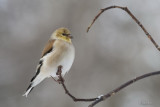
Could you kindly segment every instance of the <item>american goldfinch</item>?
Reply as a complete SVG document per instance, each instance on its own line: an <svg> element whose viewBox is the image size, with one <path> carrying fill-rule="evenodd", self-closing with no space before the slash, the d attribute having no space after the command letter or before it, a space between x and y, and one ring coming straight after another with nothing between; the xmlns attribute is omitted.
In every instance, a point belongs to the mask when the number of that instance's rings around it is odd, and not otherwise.
<svg viewBox="0 0 160 107"><path fill-rule="evenodd" d="M42 54L39 63L37 67L35 76L31 79L30 84L25 93L26 94L22 95L27 97L27 96L32 90L32 89L46 78L51 77L52 77L56 80L58 79L58 75L56 75L59 66L63 67L62 68L62 74L61 72L62 77L69 71L71 67L74 60L75 54L75 50L71 40L72 38L72 36L70 36L70 31L66 28L60 28L56 30L55 30L51 36L48 42L42 52Z"/></svg>

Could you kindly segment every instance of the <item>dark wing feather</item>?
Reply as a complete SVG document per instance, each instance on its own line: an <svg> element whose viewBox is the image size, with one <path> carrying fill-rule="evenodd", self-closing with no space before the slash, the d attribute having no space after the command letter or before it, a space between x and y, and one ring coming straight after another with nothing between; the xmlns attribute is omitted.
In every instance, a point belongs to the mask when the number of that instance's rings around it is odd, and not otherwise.
<svg viewBox="0 0 160 107"><path fill-rule="evenodd" d="M55 40L49 40L42 52L42 56L41 57L45 56L47 54L51 51L52 51L53 47L52 49L53 45L53 44ZM39 64L37 68L36 74L35 75L31 80L31 82L35 79L40 72L40 70L43 64L43 60L41 59L39 62Z"/></svg>
<svg viewBox="0 0 160 107"><path fill-rule="evenodd" d="M54 40L49 40L42 52L42 53L41 57L45 56L47 54L52 51L54 42L56 41Z"/></svg>

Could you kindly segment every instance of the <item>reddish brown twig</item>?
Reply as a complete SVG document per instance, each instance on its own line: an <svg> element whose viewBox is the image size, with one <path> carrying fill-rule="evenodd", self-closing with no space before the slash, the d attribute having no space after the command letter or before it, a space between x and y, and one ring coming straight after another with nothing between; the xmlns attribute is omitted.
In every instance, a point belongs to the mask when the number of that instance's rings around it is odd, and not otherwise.
<svg viewBox="0 0 160 107"><path fill-rule="evenodd" d="M100 102L105 100L110 97L114 95L121 90L126 87L132 84L137 81L145 78L148 77L160 74L160 71L155 71L157 72L153 72L142 75L135 78L123 84L117 88L110 92L106 94L101 96L100 98L96 100L91 104L90 103L89 107L93 107L94 106Z"/></svg>
<svg viewBox="0 0 160 107"><path fill-rule="evenodd" d="M73 101L77 102L78 101L88 102L97 100L99 98L95 98L83 99L77 98L75 97L69 92L64 83L64 80L61 74L62 71L61 70L62 67L60 65L58 68L57 75L59 75L59 80L60 82L58 83L62 84L62 86L64 89L66 94L72 98L73 100Z"/></svg>
<svg viewBox="0 0 160 107"><path fill-rule="evenodd" d="M110 9L117 8L121 9L128 13L129 16L139 25L146 35L151 41L158 50L160 51L160 47L159 46L152 37L147 31L137 18L133 15L127 7L115 6L110 6L108 7L100 10L100 11L95 17L90 25L87 29L87 33L89 31L91 27L100 15L105 11Z"/></svg>
<svg viewBox="0 0 160 107"><path fill-rule="evenodd" d="M121 90L126 87L130 85L139 80L152 76L160 74L160 71L155 71L157 72L153 72L142 75L135 78L123 84L117 88L110 92L104 95L102 95L96 98L84 99L80 99L75 97L69 92L64 83L63 79L61 75L61 71L58 75L59 75L59 81L62 80L60 83L60 85L61 83L65 91L65 93L73 99L73 101L78 102L76 101L81 101L86 102L95 101L93 103L89 105L89 107L93 107L94 106L102 101L103 101L110 97L114 95ZM61 69L60 67L59 71Z"/></svg>
<svg viewBox="0 0 160 107"><path fill-rule="evenodd" d="M79 99L73 96L68 90L65 85L63 80L64 80L61 75L61 67L59 68L58 69L57 75L59 75L60 85L61 83L64 89L66 94L70 96L73 100L74 101L85 101L83 102L93 101L93 103L89 105L89 107L93 107L94 106L102 101L106 100L107 99L115 94L124 88L130 85L139 80L152 76L160 74L160 71L153 72L142 75L135 78L123 84L117 88L110 92L104 95L100 96L96 98L84 99ZM129 14L129 16L131 16L134 21L139 25L146 35L151 41L158 50L160 51L160 49L156 42L154 40L144 27L135 16L131 13L127 7L115 6L112 6L102 9L101 10L98 14L94 19L89 27L88 26L87 33L91 27L96 20L104 11L114 8L118 8L123 10Z"/></svg>

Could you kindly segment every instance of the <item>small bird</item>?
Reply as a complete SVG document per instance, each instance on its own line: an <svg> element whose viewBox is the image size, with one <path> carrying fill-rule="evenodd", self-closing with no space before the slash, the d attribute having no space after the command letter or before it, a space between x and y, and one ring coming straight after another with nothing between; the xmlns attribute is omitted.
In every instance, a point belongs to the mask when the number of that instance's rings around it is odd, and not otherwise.
<svg viewBox="0 0 160 107"><path fill-rule="evenodd" d="M53 78L56 80L58 80L59 79L57 73L56 75L59 66L63 67L62 68L62 72L61 73L62 77L69 71L73 63L75 55L75 50L71 40L72 38L71 34L70 36L70 31L66 28L60 28L56 30L55 30L51 36L48 42L44 48L42 52L42 54L39 63L37 67L35 76L31 79L30 84L25 93L26 94L22 95L27 97L28 95L32 90L32 89L46 78L52 77Z"/></svg>

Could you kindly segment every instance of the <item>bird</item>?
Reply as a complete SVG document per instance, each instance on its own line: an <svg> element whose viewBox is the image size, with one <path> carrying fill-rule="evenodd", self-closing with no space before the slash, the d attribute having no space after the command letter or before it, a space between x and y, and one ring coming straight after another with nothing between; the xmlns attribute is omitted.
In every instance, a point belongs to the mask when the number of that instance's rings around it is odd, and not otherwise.
<svg viewBox="0 0 160 107"><path fill-rule="evenodd" d="M36 69L36 73L31 80L29 85L26 91L26 92L22 95L27 97L28 95L32 90L32 89L40 83L46 78L52 77L54 80L58 80L59 78L57 74L58 68L60 65L61 67L61 73L62 77L69 71L73 63L75 56L75 49L72 43L72 38L73 38L70 33L70 31L66 28L59 28L55 30L50 37L42 52L42 54Z"/></svg>

